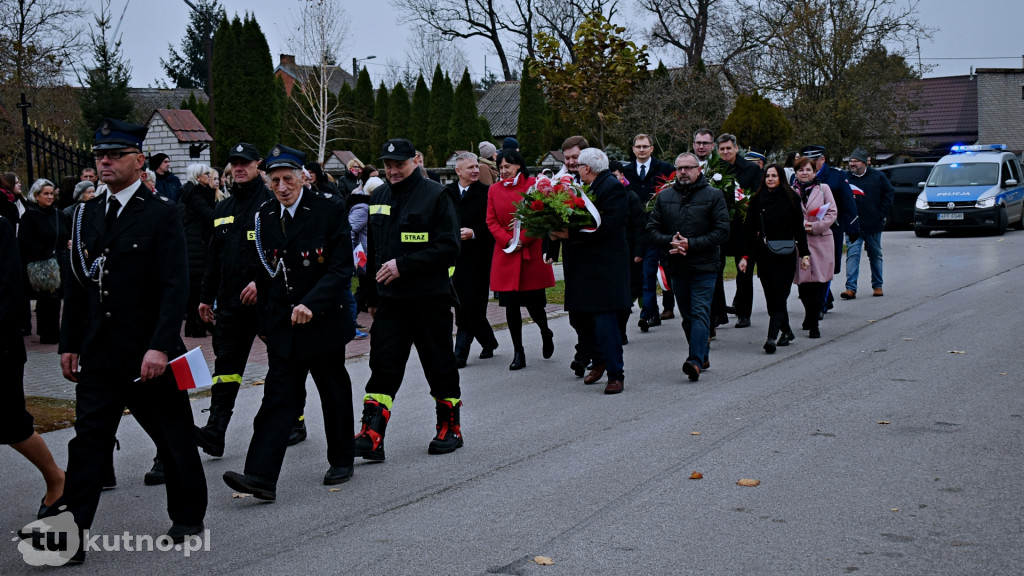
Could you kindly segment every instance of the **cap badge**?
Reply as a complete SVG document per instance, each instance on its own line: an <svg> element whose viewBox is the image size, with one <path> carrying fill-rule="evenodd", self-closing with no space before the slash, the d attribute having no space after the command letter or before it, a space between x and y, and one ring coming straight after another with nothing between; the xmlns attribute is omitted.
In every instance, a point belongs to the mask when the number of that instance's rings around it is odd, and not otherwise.
<svg viewBox="0 0 1024 576"><path fill-rule="evenodd" d="M244 149L242 145L240 144L239 144L236 149L237 152L242 152Z"/></svg>
<svg viewBox="0 0 1024 576"><path fill-rule="evenodd" d="M281 156L281 151L279 147L275 147L271 152L271 156L277 157L276 156Z"/></svg>
<svg viewBox="0 0 1024 576"><path fill-rule="evenodd" d="M387 152L393 152L395 151L395 147L393 143L390 143L387 150L389 151Z"/></svg>
<svg viewBox="0 0 1024 576"><path fill-rule="evenodd" d="M101 127L100 130L101 134L105 136L109 136L111 132L111 130L109 124L105 122Z"/></svg>

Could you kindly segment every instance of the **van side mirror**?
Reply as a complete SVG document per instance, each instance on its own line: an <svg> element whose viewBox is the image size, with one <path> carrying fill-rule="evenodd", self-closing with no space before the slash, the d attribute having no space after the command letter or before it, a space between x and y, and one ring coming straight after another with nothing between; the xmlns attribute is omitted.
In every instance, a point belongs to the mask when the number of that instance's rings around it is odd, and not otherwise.
<svg viewBox="0 0 1024 576"><path fill-rule="evenodd" d="M925 188L926 184L926 182L922 181L917 184L918 188L923 189Z"/></svg>
<svg viewBox="0 0 1024 576"><path fill-rule="evenodd" d="M1012 178L1005 180L1003 184L1004 187L1011 187L1016 186L1019 182L1015 179Z"/></svg>

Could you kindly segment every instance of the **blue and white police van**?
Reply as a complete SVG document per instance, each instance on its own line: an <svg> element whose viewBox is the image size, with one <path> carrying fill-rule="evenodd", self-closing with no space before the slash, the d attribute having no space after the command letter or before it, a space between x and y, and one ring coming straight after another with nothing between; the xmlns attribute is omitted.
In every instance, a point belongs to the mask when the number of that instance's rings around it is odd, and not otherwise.
<svg viewBox="0 0 1024 576"><path fill-rule="evenodd" d="M1024 230L1024 183L1019 159L1002 144L990 145L957 145L933 167L926 181L919 184L924 188L916 200L914 215L914 232L919 237L927 237L932 230L946 230L970 228L989 229L1001 235L1011 223Z"/></svg>

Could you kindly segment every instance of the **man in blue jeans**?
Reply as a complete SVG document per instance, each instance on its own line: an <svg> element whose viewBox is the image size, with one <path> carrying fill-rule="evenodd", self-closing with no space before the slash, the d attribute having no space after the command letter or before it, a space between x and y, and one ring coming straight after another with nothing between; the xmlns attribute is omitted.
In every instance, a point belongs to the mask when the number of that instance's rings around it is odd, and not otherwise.
<svg viewBox="0 0 1024 576"><path fill-rule="evenodd" d="M845 174L853 192L859 216L861 234L854 241L847 237L847 271L846 290L841 293L840 298L848 300L856 298L862 247L866 248L870 264L873 295L877 297L883 296L883 259L881 245L882 232L894 200L894 190L888 179L881 171L868 167L869 155L863 148L857 148L851 155L849 161L849 170Z"/></svg>
<svg viewBox="0 0 1024 576"><path fill-rule="evenodd" d="M720 262L720 252L729 235L730 229L728 210L721 192L711 187L701 173L698 156L691 153L682 153L675 160L676 179L672 186L662 191L657 198L647 226L648 237L651 244L668 249L668 273L683 321L682 326L689 345L689 352L682 368L692 382L697 380L701 372L709 367L710 309Z"/></svg>

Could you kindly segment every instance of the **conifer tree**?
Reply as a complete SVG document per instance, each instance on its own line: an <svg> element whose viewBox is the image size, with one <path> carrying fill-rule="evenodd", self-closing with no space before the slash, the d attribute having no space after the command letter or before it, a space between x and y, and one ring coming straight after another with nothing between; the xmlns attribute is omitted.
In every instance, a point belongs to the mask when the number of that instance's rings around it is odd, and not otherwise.
<svg viewBox="0 0 1024 576"><path fill-rule="evenodd" d="M544 134L547 118L550 114L538 78L531 71L532 60L528 58L524 61L520 85L520 101L517 130L517 137L523 157L529 164L535 162L548 150L545 150Z"/></svg>
<svg viewBox="0 0 1024 576"><path fill-rule="evenodd" d="M387 138L404 138L412 140L409 133L411 102L407 91L400 81L393 88L389 96L388 106L388 111Z"/></svg>
<svg viewBox="0 0 1024 576"><path fill-rule="evenodd" d="M446 159L449 152L449 132L453 98L453 89L450 81L446 79L439 65L435 69L430 91L431 95L430 112L428 122L427 146L420 148L425 157L425 163L430 166L435 166Z"/></svg>
<svg viewBox="0 0 1024 576"><path fill-rule="evenodd" d="M464 69L462 77L453 95L453 103L449 134L449 151L465 150L474 151L477 143L481 140L480 125L473 85L468 70Z"/></svg>
<svg viewBox="0 0 1024 576"><path fill-rule="evenodd" d="M389 94L386 86L382 81L377 90L372 125L371 153L375 155L380 151L383 144L387 139L388 116Z"/></svg>
<svg viewBox="0 0 1024 576"><path fill-rule="evenodd" d="M415 89L413 94L410 121L409 125L410 131L410 138L414 145L418 146L422 149L429 148L428 135L428 128L431 96L430 91L421 73L417 80Z"/></svg>
<svg viewBox="0 0 1024 576"><path fill-rule="evenodd" d="M375 158L378 150L374 149L371 143L374 109L374 96L373 89L369 74L365 65L359 73L353 96L353 122L354 120L352 150L364 163Z"/></svg>

